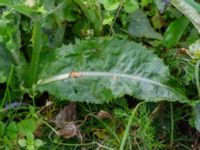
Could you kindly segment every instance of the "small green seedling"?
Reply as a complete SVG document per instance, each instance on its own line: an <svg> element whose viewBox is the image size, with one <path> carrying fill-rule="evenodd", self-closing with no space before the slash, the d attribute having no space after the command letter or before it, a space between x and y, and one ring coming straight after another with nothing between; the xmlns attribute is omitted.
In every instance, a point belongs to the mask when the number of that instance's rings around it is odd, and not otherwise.
<svg viewBox="0 0 200 150"><path fill-rule="evenodd" d="M36 150L40 147L44 145L44 142L42 140L38 139L34 139L34 135L31 133L27 133L26 138L27 139L22 139L18 140L18 144L23 148L29 150Z"/></svg>

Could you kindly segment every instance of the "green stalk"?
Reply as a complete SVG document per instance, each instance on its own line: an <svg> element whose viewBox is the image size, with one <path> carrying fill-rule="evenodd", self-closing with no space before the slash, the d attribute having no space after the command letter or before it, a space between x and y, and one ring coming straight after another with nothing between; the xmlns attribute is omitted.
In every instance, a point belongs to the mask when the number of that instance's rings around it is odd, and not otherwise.
<svg viewBox="0 0 200 150"><path fill-rule="evenodd" d="M110 33L115 34L115 30L114 32L113 27L116 21L119 16L121 10L125 1L126 0L121 0L118 8L113 21L111 25L110 24L110 29L109 34L112 34Z"/></svg>
<svg viewBox="0 0 200 150"><path fill-rule="evenodd" d="M6 87L5 93L1 104L0 109L2 109L5 103L5 101L7 97L7 96L9 93L9 88L11 81L14 70L14 65L12 65L10 71L7 82Z"/></svg>
<svg viewBox="0 0 200 150"><path fill-rule="evenodd" d="M196 63L195 72L195 80L198 94L199 99L200 97L200 89L199 76L199 70L200 60Z"/></svg>
<svg viewBox="0 0 200 150"><path fill-rule="evenodd" d="M129 133L132 123L133 120L138 109L141 105L145 103L145 101L143 102L141 102L138 104L137 105L132 112L132 113L128 121L128 123L125 130L122 140L121 144L120 145L120 149L118 150L124 150L124 147L126 143L126 141L128 137Z"/></svg>
<svg viewBox="0 0 200 150"><path fill-rule="evenodd" d="M30 87L36 82L37 78L38 67L40 54L42 47L42 34L41 23L37 20L35 20L34 25L32 39L33 48L31 62L29 69L28 75L27 86Z"/></svg>
<svg viewBox="0 0 200 150"><path fill-rule="evenodd" d="M173 106L171 102L170 104L170 110L171 124L171 128L170 141L170 147L173 148L174 134L174 119L173 110Z"/></svg>

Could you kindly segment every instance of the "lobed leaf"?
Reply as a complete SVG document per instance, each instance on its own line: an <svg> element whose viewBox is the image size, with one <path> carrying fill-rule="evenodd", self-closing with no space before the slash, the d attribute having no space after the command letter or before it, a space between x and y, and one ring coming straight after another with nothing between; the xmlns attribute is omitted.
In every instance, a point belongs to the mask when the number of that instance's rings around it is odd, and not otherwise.
<svg viewBox="0 0 200 150"><path fill-rule="evenodd" d="M44 58L51 58L51 63L46 64L47 60L43 59L40 67L42 70L39 76L42 80L38 81L38 90L42 92L47 91L51 94L54 95L63 100L64 99L74 101L97 103L109 102L115 98L124 96L126 94L134 96L139 99L150 101L155 101L153 102L164 100L185 102L187 99L184 95L164 83L169 79L169 72L168 67L165 66L161 59L140 44L139 44L125 40L111 39L99 40L77 41L75 45L64 45L54 53ZM74 71L78 71L77 74L70 73ZM55 77L48 78L50 75Z"/></svg>

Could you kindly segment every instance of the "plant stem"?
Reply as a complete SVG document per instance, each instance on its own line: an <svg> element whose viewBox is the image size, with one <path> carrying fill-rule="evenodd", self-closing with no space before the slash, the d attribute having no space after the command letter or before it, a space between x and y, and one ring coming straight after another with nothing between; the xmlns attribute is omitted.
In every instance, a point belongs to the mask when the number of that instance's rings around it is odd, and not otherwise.
<svg viewBox="0 0 200 150"><path fill-rule="evenodd" d="M199 76L199 70L200 60L196 63L195 72L195 80L198 94L199 99L200 97L200 89Z"/></svg>
<svg viewBox="0 0 200 150"><path fill-rule="evenodd" d="M111 33L115 34L114 33L113 27L117 19L122 8L123 4L125 1L126 0L121 0L118 8L115 16L111 26L110 25L110 30L109 34Z"/></svg>
<svg viewBox="0 0 200 150"><path fill-rule="evenodd" d="M1 104L0 109L2 109L5 103L5 101L9 92L9 88L11 81L14 70L14 65L11 65L10 73L9 74L7 82L6 87L5 93Z"/></svg>
<svg viewBox="0 0 200 150"><path fill-rule="evenodd" d="M48 127L57 135L58 135L58 133L51 125L46 122L47 121L42 120L42 124L43 123Z"/></svg>
<svg viewBox="0 0 200 150"><path fill-rule="evenodd" d="M170 105L170 112L171 124L171 128L170 141L170 147L172 148L173 147L174 135L174 121L173 110L173 106L171 102Z"/></svg>
<svg viewBox="0 0 200 150"><path fill-rule="evenodd" d="M122 140L120 145L120 149L118 150L124 150L124 147L126 143L126 141L128 137L132 122L138 109L141 105L145 103L145 101L143 102L141 102L138 104L137 105L132 112L132 113L128 121L128 123L125 130Z"/></svg>
<svg viewBox="0 0 200 150"><path fill-rule="evenodd" d="M55 144L59 145L72 146L80 147L85 146L96 145L100 148L106 149L109 150L114 150L114 149L103 145L97 142L86 143L78 144L68 143L64 142L66 143L56 142L56 141L51 138L53 137L51 137L53 132L50 132L49 136L48 136L50 141Z"/></svg>
<svg viewBox="0 0 200 150"><path fill-rule="evenodd" d="M37 20L35 20L34 25L33 33L32 37L33 49L32 55L31 62L28 74L28 80L26 80L28 87L31 87L35 82L37 78L37 74L39 61L40 54L42 47L42 34L41 23Z"/></svg>

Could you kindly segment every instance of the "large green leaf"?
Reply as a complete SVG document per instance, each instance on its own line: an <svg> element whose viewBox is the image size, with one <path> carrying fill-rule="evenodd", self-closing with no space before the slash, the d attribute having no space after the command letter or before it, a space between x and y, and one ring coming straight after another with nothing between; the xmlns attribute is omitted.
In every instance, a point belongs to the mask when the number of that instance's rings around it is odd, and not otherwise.
<svg viewBox="0 0 200 150"><path fill-rule="evenodd" d="M64 45L53 53L44 55L39 69L42 70L38 78L43 79L38 82L38 90L42 92L47 91L51 94L56 96L61 99L65 99L75 101L98 103L108 102L114 99L114 98L123 96L126 94L134 96L139 99L150 101L157 101L164 100L185 102L187 99L184 95L164 83L169 80L169 72L168 67L165 66L161 59L140 44L139 44L125 40L109 39L99 39L97 40L77 41L75 45ZM80 73L69 73L77 70ZM47 78L51 76L54 77Z"/></svg>
<svg viewBox="0 0 200 150"><path fill-rule="evenodd" d="M156 39L162 39L162 35L154 30L151 25L148 19L142 10L138 9L138 10L133 12L130 16L129 22L128 29L129 34L136 37L140 37L140 38L142 37Z"/></svg>

